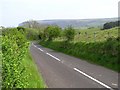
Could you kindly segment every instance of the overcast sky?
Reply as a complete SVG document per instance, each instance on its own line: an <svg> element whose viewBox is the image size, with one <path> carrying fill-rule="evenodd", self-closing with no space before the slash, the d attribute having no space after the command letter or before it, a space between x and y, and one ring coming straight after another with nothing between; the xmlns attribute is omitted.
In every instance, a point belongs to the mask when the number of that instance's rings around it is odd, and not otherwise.
<svg viewBox="0 0 120 90"><path fill-rule="evenodd" d="M20 23L24 21L32 19L35 20L55 19L80 19L97 18L105 18L118 17L118 1L120 0L0 0L0 27L1 25L6 27L11 26L16 26Z"/></svg>

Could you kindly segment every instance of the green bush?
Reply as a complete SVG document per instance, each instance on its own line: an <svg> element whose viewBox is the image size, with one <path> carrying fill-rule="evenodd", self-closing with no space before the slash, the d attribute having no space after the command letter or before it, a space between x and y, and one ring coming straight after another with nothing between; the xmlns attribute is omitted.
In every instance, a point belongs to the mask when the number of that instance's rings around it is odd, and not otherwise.
<svg viewBox="0 0 120 90"><path fill-rule="evenodd" d="M2 70L3 68L2 73L2 79L3 79L2 83L2 87L5 88L12 88L16 87L19 88L23 88L27 86L28 84L27 79L28 75L26 75L26 70L23 64L22 65L22 60L24 60L24 58L27 52L29 44L27 40L23 34L15 28L11 28L13 29L9 29L3 30L2 37Z"/></svg>
<svg viewBox="0 0 120 90"><path fill-rule="evenodd" d="M21 30L23 30L24 32L25 28L23 27L19 26L17 27L18 31Z"/></svg>
<svg viewBox="0 0 120 90"><path fill-rule="evenodd" d="M39 39L43 41L46 40L45 33L46 32L40 31L39 32Z"/></svg>
<svg viewBox="0 0 120 90"><path fill-rule="evenodd" d="M44 36L47 40L51 41L56 38L60 36L61 30L61 28L57 26L49 26L45 28L44 32Z"/></svg>
<svg viewBox="0 0 120 90"><path fill-rule="evenodd" d="M65 28L64 32L64 36L65 36L68 42L73 40L75 36L75 29L74 29L70 26L66 28Z"/></svg>
<svg viewBox="0 0 120 90"><path fill-rule="evenodd" d="M27 39L31 41L34 40L38 40L39 38L39 34L37 29L26 28L25 31L25 35Z"/></svg>

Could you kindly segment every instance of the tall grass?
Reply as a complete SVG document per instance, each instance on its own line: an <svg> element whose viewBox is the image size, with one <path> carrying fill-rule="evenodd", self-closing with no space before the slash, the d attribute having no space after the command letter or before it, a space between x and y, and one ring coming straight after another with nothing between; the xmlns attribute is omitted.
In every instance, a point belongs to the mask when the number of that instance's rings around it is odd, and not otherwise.
<svg viewBox="0 0 120 90"><path fill-rule="evenodd" d="M34 61L31 56L30 52L28 51L26 55L25 60L24 59L23 64L26 68L26 74L29 74L28 81L29 84L28 85L26 88L46 88L46 86L41 75L40 74L36 65Z"/></svg>

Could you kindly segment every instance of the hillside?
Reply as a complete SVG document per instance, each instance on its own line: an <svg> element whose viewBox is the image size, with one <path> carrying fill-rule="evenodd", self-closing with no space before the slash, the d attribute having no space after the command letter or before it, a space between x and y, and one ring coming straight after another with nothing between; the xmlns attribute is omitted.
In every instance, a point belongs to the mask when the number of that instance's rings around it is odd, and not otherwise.
<svg viewBox="0 0 120 90"><path fill-rule="evenodd" d="M57 25L63 28L67 27L67 26L71 25L76 28L92 27L102 27L104 23L105 24L107 22L116 21L119 19L117 18L103 18L101 19L62 19L48 20L35 20L39 23L42 24L53 25ZM21 26L27 23L25 22L21 23L18 25Z"/></svg>

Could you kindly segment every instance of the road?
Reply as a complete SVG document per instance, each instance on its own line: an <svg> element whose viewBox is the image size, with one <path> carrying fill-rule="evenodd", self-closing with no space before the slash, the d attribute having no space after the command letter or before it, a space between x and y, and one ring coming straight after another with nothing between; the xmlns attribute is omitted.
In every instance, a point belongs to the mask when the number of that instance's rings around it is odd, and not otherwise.
<svg viewBox="0 0 120 90"><path fill-rule="evenodd" d="M79 59L56 51L46 48L34 43L33 45L33 42L30 48L31 54L33 58L34 59L39 71L42 75L45 82L49 89L50 88L107 88L109 89L118 88L118 73L114 71L110 70L100 66L89 63L84 60Z"/></svg>

